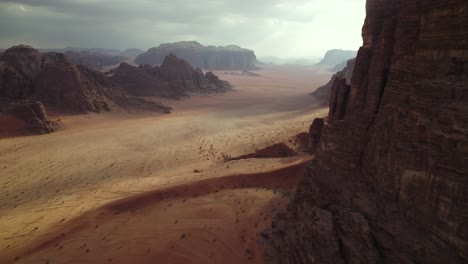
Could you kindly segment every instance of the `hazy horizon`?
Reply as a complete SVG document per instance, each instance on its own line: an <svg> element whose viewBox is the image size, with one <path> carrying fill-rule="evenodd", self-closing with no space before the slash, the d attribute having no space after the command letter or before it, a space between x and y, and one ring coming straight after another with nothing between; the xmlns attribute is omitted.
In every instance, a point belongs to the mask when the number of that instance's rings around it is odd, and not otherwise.
<svg viewBox="0 0 468 264"><path fill-rule="evenodd" d="M134 48L145 50L163 43L195 40L204 45L224 46L233 44L253 50L258 57L275 56L282 58L308 58L321 56L329 49L347 49L356 50L362 45L361 30L365 15L365 0L333 0L326 2L298 0L246 1L218 1L166 0L155 2L147 0L138 0L131 3L124 1L95 0L81 1L73 0L58 2L50 0L26 0L8 1L0 0L1 27L0 32L2 36L0 47L5 48L20 44L29 44L36 48L62 48L67 47L119 49Z"/></svg>

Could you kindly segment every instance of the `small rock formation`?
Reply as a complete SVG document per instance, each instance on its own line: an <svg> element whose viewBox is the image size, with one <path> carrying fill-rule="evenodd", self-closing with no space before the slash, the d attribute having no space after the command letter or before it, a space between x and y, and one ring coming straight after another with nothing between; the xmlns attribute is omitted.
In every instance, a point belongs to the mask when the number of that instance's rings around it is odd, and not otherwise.
<svg viewBox="0 0 468 264"><path fill-rule="evenodd" d="M330 95L332 94L332 90L337 88L339 85L343 85L350 86L351 84L351 80L352 74L354 69L355 59L351 59L346 62L346 67L342 70L333 75L331 79L327 84L316 89L312 94L310 94L319 99L328 101L329 99L330 101Z"/></svg>
<svg viewBox="0 0 468 264"><path fill-rule="evenodd" d="M297 155L297 153L287 145L284 143L279 143L272 145L262 149L257 150L253 153L248 154L237 157L232 158L228 158L225 160L238 160L254 158L280 158L289 157Z"/></svg>
<svg viewBox="0 0 468 264"><path fill-rule="evenodd" d="M367 0L367 16L362 34L364 42L358 53L350 85L342 79L337 80L331 96L328 123L323 127L316 155L299 184L298 190L285 212L278 215L272 228L263 235L269 263L468 263L468 152L468 28L460 25L468 25L468 2L459 0L434 1L430 0Z"/></svg>
<svg viewBox="0 0 468 264"><path fill-rule="evenodd" d="M227 90L232 88L232 85L228 82L224 80L220 80L219 77L212 72L207 72L205 75L205 77L208 81L208 83L212 83L212 87L214 84L215 89L220 90L222 91Z"/></svg>
<svg viewBox="0 0 468 264"><path fill-rule="evenodd" d="M195 69L186 61L175 56L174 53L166 56L161 66L140 65L139 67L132 66L126 63L122 63L118 68L109 72L108 74L113 82L124 88L127 92L134 95L145 96L179 97L184 96L189 92L205 93L222 92L232 88L232 86L226 81L221 80L211 72L204 74L199 68Z"/></svg>
<svg viewBox="0 0 468 264"><path fill-rule="evenodd" d="M99 71L103 71L104 67L118 64L128 59L127 57L120 56L116 56L108 55L96 52L80 51L81 52L70 51L66 51L65 56L68 61L76 65L83 65L92 70Z"/></svg>
<svg viewBox="0 0 468 264"><path fill-rule="evenodd" d="M41 102L37 101L18 101L16 102L10 102L3 106L0 112L0 115L11 116L18 118L24 122L24 126L20 129L24 131L36 134L44 134L54 132L59 126L59 124L55 122L48 119L45 109ZM9 126L6 123L1 126ZM5 119L5 123L9 121L8 119Z"/></svg>
<svg viewBox="0 0 468 264"><path fill-rule="evenodd" d="M339 67L340 64L345 63L349 60L356 57L358 51L352 50L332 49L334 50L331 50L327 51L324 57L317 65L322 66L324 66L328 68L332 68Z"/></svg>
<svg viewBox="0 0 468 264"><path fill-rule="evenodd" d="M150 49L146 52L137 56L134 61L138 64L161 65L163 62L166 56L172 53L185 60L191 65L197 68L212 70L248 70L255 69L256 57L253 51L241 48L233 45L224 47L204 46L195 41L184 41L170 44L161 44L160 46Z"/></svg>

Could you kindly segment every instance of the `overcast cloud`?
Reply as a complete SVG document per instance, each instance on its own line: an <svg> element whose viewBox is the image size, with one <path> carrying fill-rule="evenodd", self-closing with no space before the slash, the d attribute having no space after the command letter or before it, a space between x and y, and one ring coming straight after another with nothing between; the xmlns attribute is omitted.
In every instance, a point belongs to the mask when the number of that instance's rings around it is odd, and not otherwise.
<svg viewBox="0 0 468 264"><path fill-rule="evenodd" d="M298 57L321 56L325 51L333 48L356 49L361 45L361 30L365 15L365 0L175 0L26 0L8 1L0 0L0 47L7 47L22 43L32 45L39 48L81 47L114 48L123 49L133 47L145 49L164 43L186 40L196 40L205 45L223 45L234 44L254 50L258 56L274 55L281 57Z"/></svg>

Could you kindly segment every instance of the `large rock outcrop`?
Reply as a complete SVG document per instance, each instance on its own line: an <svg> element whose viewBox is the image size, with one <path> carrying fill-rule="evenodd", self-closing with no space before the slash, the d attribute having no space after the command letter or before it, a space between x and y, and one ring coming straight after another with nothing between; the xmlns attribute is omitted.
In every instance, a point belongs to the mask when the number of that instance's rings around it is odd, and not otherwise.
<svg viewBox="0 0 468 264"><path fill-rule="evenodd" d="M194 67L203 69L214 70L248 70L255 69L256 57L253 51L235 46L234 45L222 47L208 46L204 46L197 42L193 41L186 41L168 44L161 44L160 46L150 49L146 52L137 56L135 59L135 63L139 64L160 65L162 64L166 56L172 53L185 60Z"/></svg>
<svg viewBox="0 0 468 264"><path fill-rule="evenodd" d="M43 54L28 46L21 45L7 49L0 59L0 74L2 77L0 84L0 95L13 99L19 100L33 98L41 101L47 106L52 106L64 110L79 112L91 112L108 111L112 107L110 98L106 94L105 89L98 79L94 79L90 71L84 67L76 66L68 62L63 54L59 53L47 53Z"/></svg>
<svg viewBox="0 0 468 264"><path fill-rule="evenodd" d="M122 63L119 67L107 73L112 81L125 89L128 93L139 96L149 96L178 97L183 96L190 92L203 93L224 92L232 87L227 81L219 80L219 78L211 72L205 74L198 68L194 69L188 62L178 57L173 54L169 54L164 60L161 66L141 65L137 67L130 65L126 63Z"/></svg>
<svg viewBox="0 0 468 264"><path fill-rule="evenodd" d="M468 25L468 2L461 0L434 1L430 0L367 0L367 16L362 34L364 42L358 54L350 86L338 85L331 95L328 122L322 130L316 156L301 181L298 190L285 213L279 214L271 229L263 235L269 263L467 263L468 257L468 27L460 25Z"/></svg>
<svg viewBox="0 0 468 264"><path fill-rule="evenodd" d="M140 105L142 109L147 109L167 111L166 107L136 99L127 97L122 89L114 84L100 72L93 71L81 65L76 66L69 62L62 53L41 53L29 46L21 45L7 49L0 58L0 96L14 101L27 100L39 100L47 107L52 107L62 112L73 113L79 113L108 111L117 107L131 108Z"/></svg>

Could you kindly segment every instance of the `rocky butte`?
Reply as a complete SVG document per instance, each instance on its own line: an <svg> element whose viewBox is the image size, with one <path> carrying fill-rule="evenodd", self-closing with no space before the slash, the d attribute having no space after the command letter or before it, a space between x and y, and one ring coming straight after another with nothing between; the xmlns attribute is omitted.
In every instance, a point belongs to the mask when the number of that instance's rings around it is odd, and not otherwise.
<svg viewBox="0 0 468 264"><path fill-rule="evenodd" d="M184 41L182 42L163 44L157 47L150 49L146 52L137 56L134 61L134 62L138 64L161 65L163 62L166 56L172 53L185 60L194 67L209 70L250 70L255 69L256 57L253 51L233 45L222 47L208 46L204 46L195 41Z"/></svg>
<svg viewBox="0 0 468 264"><path fill-rule="evenodd" d="M343 78L336 78L330 99L330 110L327 120L316 120L311 128L313 143L316 148L315 157L301 181L298 190L285 213L278 214L270 230L263 233L269 263L467 263L468 259L468 40L468 2L464 0L433 1L429 0L367 0L367 17L362 31L363 45L358 52L349 86Z"/></svg>
<svg viewBox="0 0 468 264"><path fill-rule="evenodd" d="M221 80L211 72L203 73L201 69L192 67L188 62L178 57L171 53L165 57L161 66L141 65L137 67L130 65L126 63L122 63L119 67L111 71L107 74L112 81L117 84L130 94L138 96L180 97L186 95L190 92L195 93L208 93L223 92L233 88L227 81Z"/></svg>

